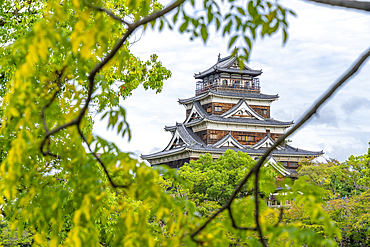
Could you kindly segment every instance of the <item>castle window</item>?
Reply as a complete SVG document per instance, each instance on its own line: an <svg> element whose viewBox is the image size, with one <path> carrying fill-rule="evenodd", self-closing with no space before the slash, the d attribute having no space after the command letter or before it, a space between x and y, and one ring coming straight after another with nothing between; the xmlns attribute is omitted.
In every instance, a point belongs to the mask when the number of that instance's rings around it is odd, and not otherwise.
<svg viewBox="0 0 370 247"><path fill-rule="evenodd" d="M210 139L217 139L217 134L210 134Z"/></svg>
<svg viewBox="0 0 370 247"><path fill-rule="evenodd" d="M297 168L298 166L298 162L291 161L288 163L288 167L293 168Z"/></svg>
<svg viewBox="0 0 370 247"><path fill-rule="evenodd" d="M250 142L254 142L255 141L255 137L253 136L247 136L247 141Z"/></svg>
<svg viewBox="0 0 370 247"><path fill-rule="evenodd" d="M288 162L286 161L280 161L281 165L285 167L288 167Z"/></svg>
<svg viewBox="0 0 370 247"><path fill-rule="evenodd" d="M238 141L246 141L246 136L243 135L239 135L238 137Z"/></svg>
<svg viewBox="0 0 370 247"><path fill-rule="evenodd" d="M262 115L267 115L267 110L266 109L262 109L261 112Z"/></svg>
<svg viewBox="0 0 370 247"><path fill-rule="evenodd" d="M222 111L222 107L220 106L215 106L215 111L217 112L221 112Z"/></svg>

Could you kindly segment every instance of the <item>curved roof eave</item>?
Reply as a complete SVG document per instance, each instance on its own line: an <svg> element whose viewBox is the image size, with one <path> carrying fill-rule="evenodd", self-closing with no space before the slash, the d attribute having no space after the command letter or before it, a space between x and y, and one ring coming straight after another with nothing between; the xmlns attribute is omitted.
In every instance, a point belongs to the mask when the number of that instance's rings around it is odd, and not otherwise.
<svg viewBox="0 0 370 247"><path fill-rule="evenodd" d="M165 131L169 131L172 132L176 130L176 125L174 126L165 126L164 129Z"/></svg>
<svg viewBox="0 0 370 247"><path fill-rule="evenodd" d="M212 153L223 154L227 149L231 149L235 151L240 151L249 154L249 155L260 156L265 152L265 150L248 148L248 147L242 149L234 147L226 148L228 147L223 147L217 148L209 146L198 145L194 145L188 146L189 145L178 148L162 151L155 153L147 155L141 155L141 159L149 159L160 158L177 154L187 151L190 151L198 153ZM301 156L317 157L325 153L322 151L318 152L299 149L297 151L287 150L281 149L283 150L273 150L271 154L275 157L303 157Z"/></svg>
<svg viewBox="0 0 370 247"><path fill-rule="evenodd" d="M165 151L161 151L151 154L145 155L141 155L141 158L144 159L148 159L159 158L169 156L176 154L178 154L180 152L186 151L186 147L184 146L179 148L167 150Z"/></svg>
<svg viewBox="0 0 370 247"><path fill-rule="evenodd" d="M217 73L225 73L240 74L245 75L258 76L262 74L263 72L260 70L249 70L231 69L213 68L203 74L198 74L194 75L194 78L197 79L202 79L212 74Z"/></svg>
<svg viewBox="0 0 370 247"><path fill-rule="evenodd" d="M195 79L199 79L203 78L208 75L217 72L226 72L230 73L247 74L256 76L262 74L262 70L256 70L252 69L245 64L244 63L244 67L241 71L240 68L230 68L232 65L236 60L236 56L228 56L224 58L219 58L217 62L212 66L210 68L198 73L199 74L194 74Z"/></svg>
<svg viewBox="0 0 370 247"><path fill-rule="evenodd" d="M270 95L264 94L258 93L260 94L252 93L241 93L229 92L225 91L219 92L211 89L206 92L202 94L188 98L184 99L178 99L178 103L181 104L185 104L193 102L195 100L197 101L205 98L210 95L215 95L221 97L235 98L240 99L244 97L244 98L249 99L255 99L267 101L273 101L278 99L280 95Z"/></svg>
<svg viewBox="0 0 370 247"><path fill-rule="evenodd" d="M187 127L191 127L196 125L204 121L215 123L231 124L246 125L250 125L265 126L274 127L279 126L287 128L292 126L295 124L291 122L282 122L274 124L272 123L266 123L267 119L266 121L260 120L255 120L257 121L261 121L261 123L242 122L234 121L237 120L244 120L244 119L238 118L236 119L229 118L225 118L218 120L211 119L207 118L201 118L203 119L198 119L194 121L189 122L184 125ZM230 121L224 121L226 120L232 120ZM249 119L245 119L246 120L250 120Z"/></svg>

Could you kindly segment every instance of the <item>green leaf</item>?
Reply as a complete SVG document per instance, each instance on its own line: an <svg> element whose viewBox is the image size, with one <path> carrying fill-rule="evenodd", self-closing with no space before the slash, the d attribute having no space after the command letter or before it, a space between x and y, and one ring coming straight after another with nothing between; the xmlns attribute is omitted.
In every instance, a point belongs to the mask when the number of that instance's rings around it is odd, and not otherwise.
<svg viewBox="0 0 370 247"><path fill-rule="evenodd" d="M160 23L159 29L161 32L164 26L164 23L162 19L161 18Z"/></svg>
<svg viewBox="0 0 370 247"><path fill-rule="evenodd" d="M248 6L248 12L250 16L254 19L258 14L258 11L257 13L256 9L253 4L253 1L249 1Z"/></svg>
<svg viewBox="0 0 370 247"><path fill-rule="evenodd" d="M246 15L246 14L243 8L239 7L237 7L238 12L244 16Z"/></svg>
<svg viewBox="0 0 370 247"><path fill-rule="evenodd" d="M206 42L206 41L208 37L208 31L205 25L203 24L201 24L201 35L204 42Z"/></svg>
<svg viewBox="0 0 370 247"><path fill-rule="evenodd" d="M105 117L106 117L109 112L107 112L109 111L105 112L101 118L102 121Z"/></svg>
<svg viewBox="0 0 370 247"><path fill-rule="evenodd" d="M223 37L226 33L230 33L230 29L233 23L232 24L232 20L230 20L226 26L224 28L223 33Z"/></svg>
<svg viewBox="0 0 370 247"><path fill-rule="evenodd" d="M287 40L288 36L288 35L285 29L283 29L283 44L285 44Z"/></svg>
<svg viewBox="0 0 370 247"><path fill-rule="evenodd" d="M252 44L250 38L248 36L244 36L244 39L247 44L249 48L250 50L252 46Z"/></svg>
<svg viewBox="0 0 370 247"><path fill-rule="evenodd" d="M295 17L297 17L297 15L294 11L290 10L289 9L289 13L293 15Z"/></svg>
<svg viewBox="0 0 370 247"><path fill-rule="evenodd" d="M184 21L184 23L180 26L179 31L182 33L186 30L188 25L188 21Z"/></svg>
<svg viewBox="0 0 370 247"><path fill-rule="evenodd" d="M123 126L123 122L120 122L117 128L117 133L119 134L121 131Z"/></svg>
<svg viewBox="0 0 370 247"><path fill-rule="evenodd" d="M178 10L173 17L173 23L176 23L178 18L179 10L178 8Z"/></svg>
<svg viewBox="0 0 370 247"><path fill-rule="evenodd" d="M216 17L216 29L219 30L221 24L219 19Z"/></svg>
<svg viewBox="0 0 370 247"><path fill-rule="evenodd" d="M213 16L211 5L208 9L207 13L208 23L210 23L213 19L214 14Z"/></svg>
<svg viewBox="0 0 370 247"><path fill-rule="evenodd" d="M228 48L230 48L232 45L233 47L233 45L236 41L239 36L237 35L236 35L232 37L229 42Z"/></svg>

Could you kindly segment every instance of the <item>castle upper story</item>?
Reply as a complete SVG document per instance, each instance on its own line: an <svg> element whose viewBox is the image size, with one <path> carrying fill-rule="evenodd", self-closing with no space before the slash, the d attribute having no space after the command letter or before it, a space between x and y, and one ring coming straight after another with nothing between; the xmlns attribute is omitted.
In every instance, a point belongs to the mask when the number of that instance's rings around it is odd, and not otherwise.
<svg viewBox="0 0 370 247"><path fill-rule="evenodd" d="M255 70L248 67L247 65L243 64L243 68L240 68L239 64L235 56L229 56L221 59L219 54L217 63L208 69L202 72L195 73L194 77L198 80L196 84L196 89L195 94L199 95L211 89L215 91L224 92L236 92L241 94L246 93L260 93L261 88L260 85L260 80L258 76L262 74L262 70Z"/></svg>

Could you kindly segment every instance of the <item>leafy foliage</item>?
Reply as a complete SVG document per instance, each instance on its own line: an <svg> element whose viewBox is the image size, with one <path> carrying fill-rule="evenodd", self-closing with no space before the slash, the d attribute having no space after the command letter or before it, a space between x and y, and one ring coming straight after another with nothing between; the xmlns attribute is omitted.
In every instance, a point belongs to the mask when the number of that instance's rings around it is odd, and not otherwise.
<svg viewBox="0 0 370 247"><path fill-rule="evenodd" d="M180 173L183 178L191 182L192 187L188 193L189 199L197 203L201 203L211 201L217 202L221 207L228 200L235 188L250 170L254 166L255 162L250 158L248 154L240 152L237 153L231 150L227 150L221 157L214 161L210 154L206 154L195 161L191 160L189 164L187 164L180 168ZM268 195L276 190L275 184L276 174L270 166L263 168L264 179L260 178L261 192ZM245 197L252 194L253 185L252 181L245 185L237 197L240 198Z"/></svg>
<svg viewBox="0 0 370 247"><path fill-rule="evenodd" d="M358 194L368 189L370 175L369 170L370 157L369 153L361 156L350 156L345 162L341 163L335 160L332 160L324 163L320 162L314 162L311 160L302 161L298 170L300 176L306 176L309 182L318 186L324 189L325 199L329 200L330 199L340 198Z"/></svg>
<svg viewBox="0 0 370 247"><path fill-rule="evenodd" d="M198 245L223 246L227 244L255 246L266 238L270 247L293 243L299 246L303 244L322 245L330 244L336 228L319 208L316 188L298 182L292 191L298 203L309 204L315 221L321 224L328 239L317 237L313 231L308 232L295 225L283 225L277 212L263 204L259 192L268 193L275 188L269 169L258 169L246 155L230 153L215 163L220 175L204 166L198 172L221 179L220 183L198 192L203 202L217 200L218 206L226 199L216 191L225 187L225 194L230 194L233 186L238 186L249 177L255 184L249 183L240 190L239 199L228 201L226 211L217 211L216 215L208 220L199 217L199 211L194 203L186 197L175 197L161 187L159 172L134 159L103 138L91 134L92 120L88 117L93 103L97 111L107 110L110 128L117 128L119 134L130 136L129 126L126 120L124 108L119 106L119 96L127 97L141 84L146 88L161 92L163 81L172 74L160 64L156 55L145 62L131 54L129 36L142 26L162 29L178 23L180 32L190 32L191 38L201 37L205 43L209 37L209 29L214 23L224 36L230 35L229 49L239 40L244 39L246 46L238 56L239 62L248 60L253 41L259 36L271 35L282 28L286 42L287 16L290 11L283 8L275 2L263 1L241 1L239 5L233 1L227 2L228 13L221 13L217 2L208 0L200 1L206 11L197 14L189 13L183 4L186 0L179 0L164 8L154 0L140 0L80 1L76 0L54 1L2 1L0 26L2 35L0 74L1 79L2 119L0 133L2 147L0 173L0 206L2 214L10 224L10 230L22 237L25 231L31 235L35 245L104 246L160 246ZM178 173L162 168L162 174L177 181L185 180ZM166 18L166 14L173 10L175 14L170 22ZM206 210L210 211L216 208L215 204L209 203ZM228 175L223 173L222 169L229 169ZM190 4L195 7L195 0L190 0ZM298 195L299 190L303 191L303 196ZM248 169L250 174L243 178ZM249 196L252 187L254 194ZM203 161L210 162L206 156Z"/></svg>

